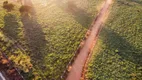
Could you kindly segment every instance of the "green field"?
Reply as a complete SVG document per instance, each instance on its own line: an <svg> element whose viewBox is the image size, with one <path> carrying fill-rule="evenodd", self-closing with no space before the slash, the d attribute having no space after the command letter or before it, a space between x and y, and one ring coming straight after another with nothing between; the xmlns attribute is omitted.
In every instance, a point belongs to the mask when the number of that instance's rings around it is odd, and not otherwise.
<svg viewBox="0 0 142 80"><path fill-rule="evenodd" d="M66 0L58 1L60 0L48 0L47 4L44 2L37 0L33 0L33 4L34 8L33 9L32 14L21 16L19 10L18 10L21 5L17 3L15 5L15 9L10 12L8 12L2 8L2 3L6 0L1 0L0 3L0 35L0 46L3 52L5 52L8 56L14 63L14 65L20 69L22 73L26 80L31 80L35 77L35 80L46 80L44 79L53 80L59 80L61 75L62 75L64 70L65 70L67 65L70 60L74 55L74 53L78 47L86 32L93 20L97 14L100 8L99 3L100 5L103 0L95 1L89 0L73 0L69 2ZM29 67L32 63L33 67L34 68L30 69L29 68Z"/></svg>
<svg viewBox="0 0 142 80"><path fill-rule="evenodd" d="M114 0L113 6L112 6L109 18L108 19L104 25L99 37L98 41L93 51L93 56L91 59L89 64L88 65L88 71L86 75L86 78L89 80L142 80L142 0Z"/></svg>

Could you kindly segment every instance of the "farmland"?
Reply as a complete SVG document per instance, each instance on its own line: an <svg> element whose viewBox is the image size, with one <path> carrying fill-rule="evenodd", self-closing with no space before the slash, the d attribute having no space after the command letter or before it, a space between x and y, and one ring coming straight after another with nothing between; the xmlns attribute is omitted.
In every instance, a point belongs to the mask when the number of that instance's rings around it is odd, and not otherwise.
<svg viewBox="0 0 142 80"><path fill-rule="evenodd" d="M95 47L92 53L94 54L90 60L90 62L88 65L88 70L86 76L87 79L90 80L141 80L142 78L142 60L141 62L142 56L142 31L141 33L142 27L142 1L140 0L134 1L136 0L114 0L113 7L112 5L111 11L109 15L108 19L106 22L103 26L103 28L99 36L99 38Z"/></svg>
<svg viewBox="0 0 142 80"><path fill-rule="evenodd" d="M26 15L21 15L19 11L19 9L21 5L17 3L14 3L15 5L14 9L10 12L8 12L2 8L2 4L4 0L1 0L0 3L0 35L0 47L2 52L6 53L7 56L14 62L15 66L22 70L21 72L26 80L32 80L33 78L37 80L43 80L47 79L52 80L58 80L62 74L71 58L74 56L74 53L78 47L80 43L84 37L87 30L100 9L100 5L103 0L95 1L97 0L91 1L93 0L73 0L69 2L66 0L58 1L60 0L48 0L47 4L42 2L38 0L33 0L33 4L34 8L33 9L32 14ZM29 68L32 64L33 68L31 69Z"/></svg>

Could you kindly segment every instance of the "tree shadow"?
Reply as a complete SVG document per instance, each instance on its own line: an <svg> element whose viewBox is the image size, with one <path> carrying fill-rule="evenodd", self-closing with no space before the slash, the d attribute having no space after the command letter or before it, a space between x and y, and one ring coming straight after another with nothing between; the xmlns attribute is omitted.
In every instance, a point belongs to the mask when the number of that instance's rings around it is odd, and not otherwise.
<svg viewBox="0 0 142 80"><path fill-rule="evenodd" d="M44 65L43 65L45 61L44 62L45 58L46 54L47 56L47 42L45 38L45 34L42 29L42 25L38 23L36 16L36 12L34 6L32 4L31 0L30 0L30 4L32 5L28 6L30 5L25 5L23 6L29 10L26 11L25 9L24 12L21 12L21 20L23 24L24 33L24 37L27 45L29 49L27 50L30 50L30 54L29 55L31 59L31 63L33 64L33 70L34 70L39 74L37 75L36 75L32 72L34 71L32 71L28 73L23 73L25 78L28 78L25 80L27 80L38 77L43 76L41 72L44 72L45 68L44 70ZM42 78L43 79L45 77L42 77Z"/></svg>
<svg viewBox="0 0 142 80"><path fill-rule="evenodd" d="M29 49L30 47L31 53L31 57L34 59L31 59L37 63L43 63L41 62L44 57L44 55L43 51L46 47L46 43L45 36L43 35L45 35L43 31L42 30L41 25L37 22L35 18L31 17L27 14L27 15L22 16L22 22L24 26L23 26L25 34L25 38L27 42Z"/></svg>
<svg viewBox="0 0 142 80"><path fill-rule="evenodd" d="M61 0L60 2L56 2L58 6L66 12L74 16L74 19L83 26L83 27L88 28L92 22L91 14L88 13L84 10L78 7L77 6L75 2L71 0L68 1L65 3L64 4Z"/></svg>
<svg viewBox="0 0 142 80"><path fill-rule="evenodd" d="M123 58L121 59L124 59L134 63L138 66L142 66L142 59L141 61L142 57L142 50L135 47L131 44L128 42L127 41L127 40L117 34L117 33L110 29L103 28L102 32L106 34L101 36L102 38L105 37L106 38L107 36L107 40L104 40L107 45L109 49L111 49L115 51L116 50L117 50L119 51L115 53L119 55Z"/></svg>
<svg viewBox="0 0 142 80"><path fill-rule="evenodd" d="M44 64L45 55L47 55L47 44L46 46L47 42L45 39L45 33L43 31L41 26L43 26L39 24L36 19L35 16L29 15L28 14L23 16L22 17L22 22L24 26L23 25L24 30L25 38L27 44L30 51L30 55L29 56L31 57L31 61L34 66L33 67L35 70L36 68L38 72L39 71L42 70L40 71L44 72L43 64ZM30 76L31 78L31 73L26 73L28 74L24 74L25 78L29 79ZM37 73L40 74L42 77L41 73ZM33 76L36 77L36 75ZM29 77L26 76L28 75ZM38 74L37 76L39 76Z"/></svg>
<svg viewBox="0 0 142 80"><path fill-rule="evenodd" d="M21 31L20 28L22 26L19 21L17 17L18 16L11 13L7 13L4 17L4 26L3 31L5 35L11 37L16 40L19 38L19 35L18 35L20 32Z"/></svg>

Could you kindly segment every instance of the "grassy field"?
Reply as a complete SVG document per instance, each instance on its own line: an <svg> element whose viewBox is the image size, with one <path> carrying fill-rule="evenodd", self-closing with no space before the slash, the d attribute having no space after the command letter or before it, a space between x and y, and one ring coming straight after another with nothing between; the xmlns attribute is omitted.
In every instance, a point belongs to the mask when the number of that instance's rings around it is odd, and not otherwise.
<svg viewBox="0 0 142 80"><path fill-rule="evenodd" d="M103 0L95 1L97 0L91 1L93 0L70 0L69 2L66 0L58 1L60 0L48 0L48 2L44 2L37 0L33 0L33 5L34 7L32 15L19 16L21 15L18 11L20 5L18 4L14 4L16 5L13 11L12 12L8 12L6 11L2 8L2 4L4 0L0 0L0 11L0 26L1 30L0 32L1 38L0 46L5 47L1 49L3 50L2 51L6 52L10 58L11 59L12 59L15 64L15 66L17 66L27 72L27 67L25 69L24 65L19 65L23 63L26 64L31 64L32 62L33 68L28 73L22 72L23 73L26 80L31 80L35 77L35 80L47 80L45 79L54 80L59 80L61 75L63 74L63 72L66 68L66 66L72 57L73 57L74 53L79 45L85 34L90 25L100 9L100 5ZM7 44L11 44L15 45L13 41L17 41L22 44L20 48L24 47L24 49L27 48L24 52L20 49L16 47L10 47L11 49L9 50L8 46L5 46L5 41ZM21 55L24 59L19 61L15 58L21 59ZM1 39L3 39L3 38L7 40L6 41ZM28 58L26 63L26 59L24 58ZM6 37L11 37L9 38L4 38ZM13 52L13 50L15 51L17 52ZM12 55L13 53L14 57ZM11 39L12 36L12 41ZM19 54L18 56L16 55Z"/></svg>
<svg viewBox="0 0 142 80"><path fill-rule="evenodd" d="M110 15L107 21L104 25L99 37L99 39L93 51L93 57L92 57L90 62L88 65L88 71L86 75L87 79L90 80L142 80L142 26L142 0L114 0L113 6L112 6L111 10Z"/></svg>

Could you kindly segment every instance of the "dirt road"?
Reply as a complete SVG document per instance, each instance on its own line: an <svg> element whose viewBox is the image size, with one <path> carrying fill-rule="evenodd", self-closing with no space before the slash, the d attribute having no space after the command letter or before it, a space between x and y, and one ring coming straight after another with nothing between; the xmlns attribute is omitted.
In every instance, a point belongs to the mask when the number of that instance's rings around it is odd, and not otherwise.
<svg viewBox="0 0 142 80"><path fill-rule="evenodd" d="M104 19L110 5L112 1L113 0L106 0L106 1L103 7L99 13L99 14L95 20L94 21L94 22L91 33L88 38L87 38L83 47L77 57L72 66L72 68L68 75L66 80L80 80L81 78L82 73L83 69L84 66L88 57L88 55L92 46L92 44L94 44L96 41L96 39L99 33L100 28L101 30L101 26L102 24ZM94 41L95 39L95 42Z"/></svg>

